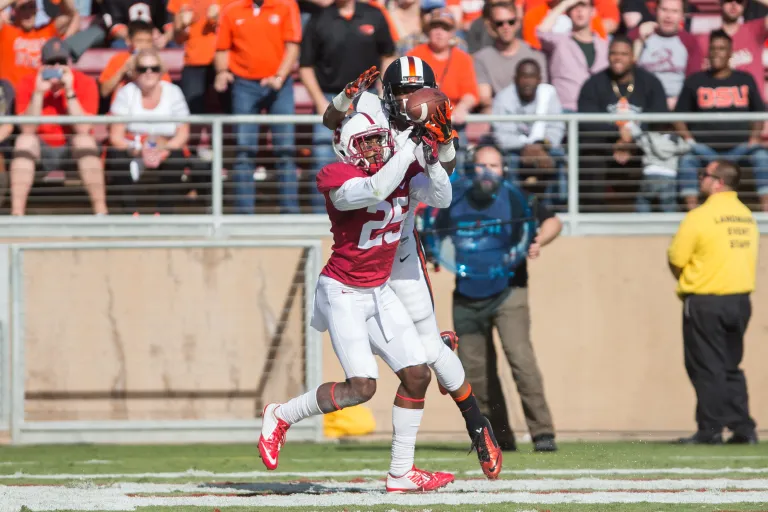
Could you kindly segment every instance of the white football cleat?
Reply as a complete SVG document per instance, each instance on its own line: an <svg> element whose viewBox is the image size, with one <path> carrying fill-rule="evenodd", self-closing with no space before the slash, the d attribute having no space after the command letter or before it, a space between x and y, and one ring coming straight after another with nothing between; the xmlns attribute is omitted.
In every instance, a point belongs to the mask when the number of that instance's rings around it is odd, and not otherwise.
<svg viewBox="0 0 768 512"><path fill-rule="evenodd" d="M276 469L278 465L279 453L285 442L287 430L290 428L290 424L278 417L275 413L280 404L273 403L266 405L263 412L261 433L258 444L258 448L262 461L268 470L272 470Z"/></svg>
<svg viewBox="0 0 768 512"><path fill-rule="evenodd" d="M431 473L427 471L418 469L414 466L411 470L402 476L398 477L388 474L386 485L386 491L400 493L423 492L432 491L443 487L454 481L454 475L449 473L441 472Z"/></svg>

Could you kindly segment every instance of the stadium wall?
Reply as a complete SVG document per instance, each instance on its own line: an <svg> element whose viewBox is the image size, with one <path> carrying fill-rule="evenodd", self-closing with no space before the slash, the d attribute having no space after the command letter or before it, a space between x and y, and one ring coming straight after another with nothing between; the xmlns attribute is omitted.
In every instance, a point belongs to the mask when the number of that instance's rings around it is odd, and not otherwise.
<svg viewBox="0 0 768 512"><path fill-rule="evenodd" d="M132 250L31 252L25 262L27 392L39 395L26 403L27 420L99 419L185 419L252 418L260 405L252 396L225 396L232 390L257 388L265 364L266 346L286 305L302 250L286 249ZM680 306L666 264L667 236L563 237L544 250L541 259L530 265L531 283L532 336L557 430L561 437L606 438L651 433L662 435L693 431L694 396L683 367ZM768 308L768 262L761 258L757 293L753 297L753 317L747 337L744 365L751 394L751 408L759 425L768 425L768 376L760 366L768 357L768 319L758 313ZM284 338L263 396L281 400L300 390L302 370L301 300L297 300L287 317ZM442 396L432 384L422 428L423 438L453 436L463 440L463 422L450 399ZM379 389L371 404L379 433L387 436L391 427L391 403L398 382L382 364ZM432 275L440 328L451 329L452 274L441 272ZM509 392L514 428L524 434L525 425L507 365L503 364L503 384ZM323 376L330 380L344 378L326 335L323 347ZM128 390L159 394L153 398L111 399L109 393ZM201 398L163 397L163 393L180 389L200 392ZM60 399L67 392L85 393L83 398ZM330 253L330 239L323 239L326 256ZM99 400L87 393L107 393ZM58 392L46 400L44 391Z"/></svg>

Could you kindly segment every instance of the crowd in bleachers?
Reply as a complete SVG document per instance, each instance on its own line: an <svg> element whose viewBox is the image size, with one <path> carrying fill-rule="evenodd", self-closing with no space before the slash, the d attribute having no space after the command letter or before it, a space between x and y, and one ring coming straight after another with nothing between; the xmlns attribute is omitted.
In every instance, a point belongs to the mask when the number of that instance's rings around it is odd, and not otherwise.
<svg viewBox="0 0 768 512"><path fill-rule="evenodd" d="M470 113L519 114L554 114L572 112L736 112L765 111L768 0L516 0L289 0L0 0L0 115L92 115L183 117L189 114L322 113L343 86L373 64L382 68L399 55L416 55L432 66L439 84L454 105L453 120L464 148L490 138L504 151L509 174L556 209L563 209L567 199L566 149L569 142L564 123L466 123ZM209 127L167 122L102 125L29 125L0 123L0 201L12 215L77 211L86 190L94 214L203 211L210 207L211 139ZM672 211L697 205L696 179L703 162L720 155L740 161L748 172L744 192L756 208L768 211L768 153L763 122L643 124L621 123L581 123L579 136L580 200L582 211ZM314 172L334 158L330 131L321 126L241 124L227 127L225 135L226 211L241 213L268 212L324 212L323 198L314 191Z"/></svg>

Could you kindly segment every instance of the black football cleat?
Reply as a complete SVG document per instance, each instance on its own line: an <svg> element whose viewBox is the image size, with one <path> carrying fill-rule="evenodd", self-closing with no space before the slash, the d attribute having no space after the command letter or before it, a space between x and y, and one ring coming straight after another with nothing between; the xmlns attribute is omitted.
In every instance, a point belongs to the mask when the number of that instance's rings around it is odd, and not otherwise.
<svg viewBox="0 0 768 512"><path fill-rule="evenodd" d="M488 479L493 480L497 479L502 469L502 451L496 439L489 421L485 418L485 426L474 433L470 452L475 449L483 472Z"/></svg>

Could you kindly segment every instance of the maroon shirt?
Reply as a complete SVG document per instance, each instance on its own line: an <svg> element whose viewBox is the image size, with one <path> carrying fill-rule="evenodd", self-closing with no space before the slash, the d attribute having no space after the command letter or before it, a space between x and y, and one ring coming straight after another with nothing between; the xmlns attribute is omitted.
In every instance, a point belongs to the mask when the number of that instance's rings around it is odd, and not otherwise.
<svg viewBox="0 0 768 512"><path fill-rule="evenodd" d="M325 196L334 242L331 256L321 273L347 285L363 287L375 287L384 284L390 277L393 263L400 239L402 225L409 208L409 186L411 178L423 170L416 162L412 163L400 185L383 201L366 209L343 211L336 209L329 195L331 190L339 187L352 178L368 178L368 173L353 165L339 162L327 165L319 172L316 179L318 190Z"/></svg>

